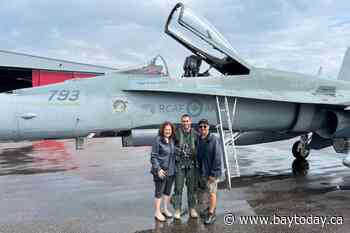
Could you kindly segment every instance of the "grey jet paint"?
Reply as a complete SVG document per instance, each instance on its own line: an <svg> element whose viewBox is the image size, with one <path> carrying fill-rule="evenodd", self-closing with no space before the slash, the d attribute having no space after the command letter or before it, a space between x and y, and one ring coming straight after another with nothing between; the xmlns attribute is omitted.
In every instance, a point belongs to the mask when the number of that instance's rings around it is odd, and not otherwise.
<svg viewBox="0 0 350 233"><path fill-rule="evenodd" d="M338 80L326 80L310 75L254 67L239 57L228 41L208 22L181 4L177 4L172 11L166 23L165 32L223 75L189 78L177 78L118 72L90 79L77 79L47 86L15 90L12 94L0 93L0 101L3 111L1 115L0 140L26 140L72 138L85 137L91 133L114 131L124 137L134 130L155 128L165 120L178 123L181 115L187 113L193 116L193 123L202 118L207 118L215 125L217 121L216 108L216 96L227 96L231 109L236 100L236 108L232 124L233 130L241 134L235 144L247 145L281 140L301 136L301 140L293 146L293 154L297 157L307 157L309 149L321 149L332 145L338 153L347 153L350 145L350 114L347 109L350 104L350 53L346 54Z"/></svg>

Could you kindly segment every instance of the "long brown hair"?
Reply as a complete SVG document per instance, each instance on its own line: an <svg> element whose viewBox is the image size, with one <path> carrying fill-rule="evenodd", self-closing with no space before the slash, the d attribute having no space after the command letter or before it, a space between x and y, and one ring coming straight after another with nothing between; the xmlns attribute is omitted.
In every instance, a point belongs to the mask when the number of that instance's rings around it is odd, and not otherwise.
<svg viewBox="0 0 350 233"><path fill-rule="evenodd" d="M170 126L172 130L172 134L171 134L170 138L173 138L175 135L175 128L174 124L170 123L172 122L166 121L160 125L159 134L159 136L164 137L164 128L169 125Z"/></svg>

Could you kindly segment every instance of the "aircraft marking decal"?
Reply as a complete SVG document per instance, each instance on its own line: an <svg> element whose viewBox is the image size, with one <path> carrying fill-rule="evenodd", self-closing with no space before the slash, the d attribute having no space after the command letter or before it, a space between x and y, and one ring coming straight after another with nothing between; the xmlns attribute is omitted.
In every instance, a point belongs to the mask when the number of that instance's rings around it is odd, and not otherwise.
<svg viewBox="0 0 350 233"><path fill-rule="evenodd" d="M52 93L49 98L48 101L56 100L59 101L63 101L67 100L71 101L75 101L79 99L80 91L78 90L71 90L73 91L67 90L51 90L50 92Z"/></svg>
<svg viewBox="0 0 350 233"><path fill-rule="evenodd" d="M127 109L127 104L128 102L124 100L118 99L117 99L113 101L113 112L125 112Z"/></svg>
<svg viewBox="0 0 350 233"><path fill-rule="evenodd" d="M203 103L201 101L197 100L192 100L194 101L189 102L187 106L187 111L192 117L196 117L200 115L202 113L203 109Z"/></svg>

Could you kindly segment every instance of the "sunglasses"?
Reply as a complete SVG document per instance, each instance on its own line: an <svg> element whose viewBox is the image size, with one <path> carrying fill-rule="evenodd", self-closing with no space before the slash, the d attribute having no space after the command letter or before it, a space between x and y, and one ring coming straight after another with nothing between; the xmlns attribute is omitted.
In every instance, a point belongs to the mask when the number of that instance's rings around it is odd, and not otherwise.
<svg viewBox="0 0 350 233"><path fill-rule="evenodd" d="M208 128L208 125L200 125L199 128Z"/></svg>

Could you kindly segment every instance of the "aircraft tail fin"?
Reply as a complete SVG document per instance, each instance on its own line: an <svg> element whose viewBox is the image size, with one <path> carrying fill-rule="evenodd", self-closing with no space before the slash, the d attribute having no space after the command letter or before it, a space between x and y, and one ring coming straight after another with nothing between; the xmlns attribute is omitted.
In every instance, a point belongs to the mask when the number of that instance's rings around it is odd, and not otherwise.
<svg viewBox="0 0 350 233"><path fill-rule="evenodd" d="M348 47L344 56L341 68L340 69L338 76L338 80L350 81L350 47Z"/></svg>

